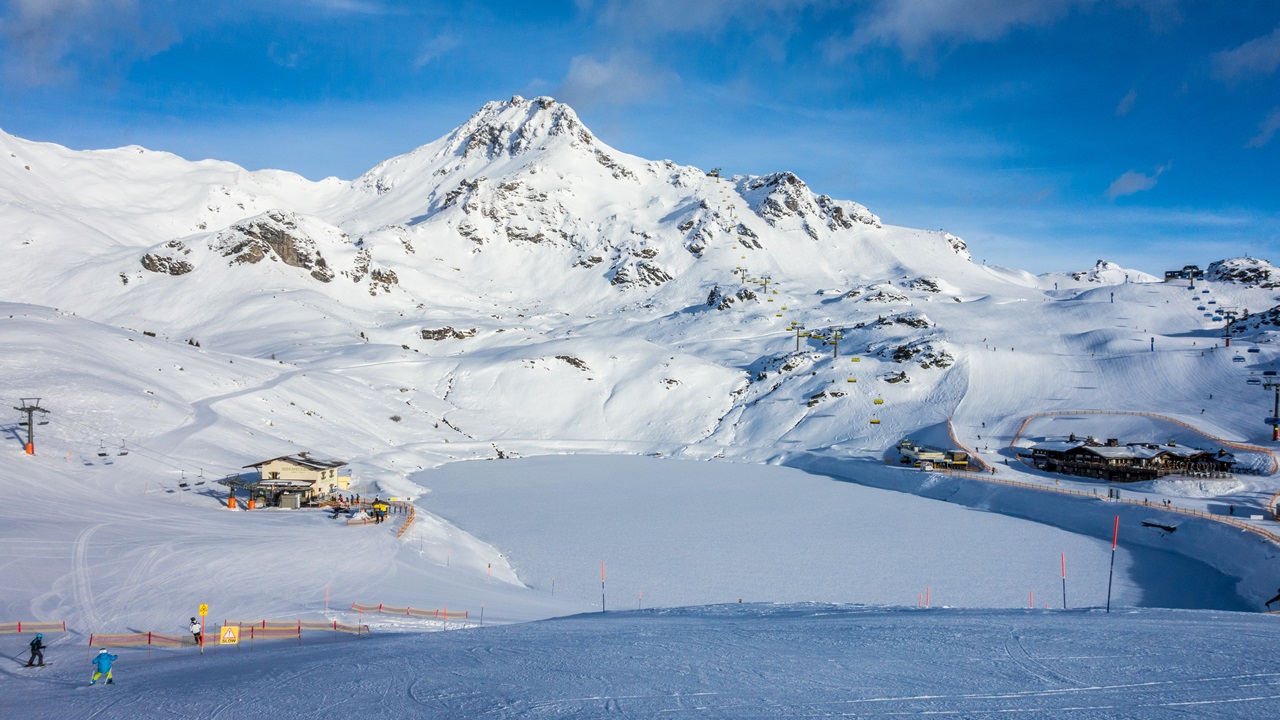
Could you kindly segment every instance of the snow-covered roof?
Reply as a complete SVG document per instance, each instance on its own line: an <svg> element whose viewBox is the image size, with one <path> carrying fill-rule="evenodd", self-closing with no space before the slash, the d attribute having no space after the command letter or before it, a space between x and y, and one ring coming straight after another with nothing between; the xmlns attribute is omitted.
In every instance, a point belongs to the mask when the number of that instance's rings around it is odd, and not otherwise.
<svg viewBox="0 0 1280 720"><path fill-rule="evenodd" d="M1185 459L1206 454L1213 455L1213 451L1181 445L1142 443L1130 443L1120 446L1099 445L1093 444L1086 440L1052 440L1033 445L1032 450L1057 453L1063 453L1080 448L1096 456L1109 459L1133 458L1138 459L1152 459L1162 455L1169 455ZM1224 454L1218 458L1224 462L1234 462L1234 457Z"/></svg>
<svg viewBox="0 0 1280 720"><path fill-rule="evenodd" d="M269 463L282 460L311 470L323 470L346 466L346 461L331 459L312 458L305 453L282 456L243 466L245 468L259 468Z"/></svg>

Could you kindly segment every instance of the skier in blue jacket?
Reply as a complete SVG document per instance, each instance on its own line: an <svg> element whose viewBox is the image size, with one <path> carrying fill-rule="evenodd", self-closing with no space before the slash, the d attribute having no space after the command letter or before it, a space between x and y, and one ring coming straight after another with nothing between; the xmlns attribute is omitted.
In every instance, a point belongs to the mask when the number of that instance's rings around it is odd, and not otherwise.
<svg viewBox="0 0 1280 720"><path fill-rule="evenodd" d="M92 685L105 673L107 679L106 684L113 684L111 667L113 662L118 659L116 655L109 654L105 648L101 648L97 656L90 662L96 666L97 670L94 674L89 684Z"/></svg>
<svg viewBox="0 0 1280 720"><path fill-rule="evenodd" d="M43 643L43 637L42 633L37 633L34 639L30 642L31 656L26 665L28 667L33 667L38 659L38 666L45 666L43 652L46 647Z"/></svg>

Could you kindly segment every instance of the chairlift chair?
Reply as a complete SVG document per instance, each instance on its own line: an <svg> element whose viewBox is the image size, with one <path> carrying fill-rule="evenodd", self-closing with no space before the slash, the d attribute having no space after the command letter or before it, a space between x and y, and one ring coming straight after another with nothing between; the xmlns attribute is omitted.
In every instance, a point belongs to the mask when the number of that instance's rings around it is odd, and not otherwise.
<svg viewBox="0 0 1280 720"><path fill-rule="evenodd" d="M1251 377L1246 380L1246 384L1253 385L1261 385L1261 379L1256 377Z"/></svg>
<svg viewBox="0 0 1280 720"><path fill-rule="evenodd" d="M118 456L126 456L129 454L124 442L125 441L121 441L121 445L120 449L117 453Z"/></svg>
<svg viewBox="0 0 1280 720"><path fill-rule="evenodd" d="M1248 353L1260 353L1260 348L1254 347L1246 349Z"/></svg>
<svg viewBox="0 0 1280 720"><path fill-rule="evenodd" d="M1234 362L1238 362L1242 363L1246 361L1247 360L1243 357L1245 356L1237 355L1232 358L1233 363Z"/></svg>
<svg viewBox="0 0 1280 720"><path fill-rule="evenodd" d="M105 443L100 440L100 447L97 453L98 457L107 457L108 453L105 449Z"/></svg>

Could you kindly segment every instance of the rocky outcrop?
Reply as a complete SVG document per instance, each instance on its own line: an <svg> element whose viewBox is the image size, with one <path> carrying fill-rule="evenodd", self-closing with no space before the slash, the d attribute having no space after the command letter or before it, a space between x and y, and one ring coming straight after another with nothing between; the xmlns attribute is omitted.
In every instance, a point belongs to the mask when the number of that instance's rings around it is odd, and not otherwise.
<svg viewBox="0 0 1280 720"><path fill-rule="evenodd" d="M1250 287L1271 288L1280 287L1280 281L1275 272L1275 268L1266 260L1245 257L1226 259L1213 262L1206 268L1205 278L1210 281L1235 283Z"/></svg>
<svg viewBox="0 0 1280 720"><path fill-rule="evenodd" d="M322 282L330 282L335 274L318 249L316 241L301 226L301 219L294 213L281 210L272 210L233 225L218 234L210 243L211 249L230 260L232 265L257 263L267 259L309 271L312 277ZM346 240L344 233L312 217L308 224L313 225L320 224Z"/></svg>
<svg viewBox="0 0 1280 720"><path fill-rule="evenodd" d="M819 238L818 227L830 231L849 230L860 224L875 227L881 227L880 219L864 207L848 201L837 201L826 195L815 195L799 177L788 171L759 177L748 177L739 182L738 191L748 202L754 212L772 226L787 229L798 227L815 240Z"/></svg>
<svg viewBox="0 0 1280 720"><path fill-rule="evenodd" d="M472 328L468 330L457 330L450 326L446 326L438 329L422 329L420 332L421 339L428 340L440 341L448 339L463 339L475 336L477 332L477 328Z"/></svg>
<svg viewBox="0 0 1280 720"><path fill-rule="evenodd" d="M194 265L187 261L177 259L171 255L154 253L148 253L141 258L141 264L143 268L151 272L177 276L189 273L194 269ZM181 240L173 240L165 244L165 249L179 255L187 256L191 255L191 250Z"/></svg>

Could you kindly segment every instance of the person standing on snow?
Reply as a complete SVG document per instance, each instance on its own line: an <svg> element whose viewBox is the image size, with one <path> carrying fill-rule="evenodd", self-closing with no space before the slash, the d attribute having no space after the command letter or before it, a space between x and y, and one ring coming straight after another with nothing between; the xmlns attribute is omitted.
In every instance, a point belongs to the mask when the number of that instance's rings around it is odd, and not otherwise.
<svg viewBox="0 0 1280 720"><path fill-rule="evenodd" d="M38 632L30 643L31 656L26 666L30 667L36 664L36 660L39 659L38 666L44 666L43 650L46 646L42 642L43 635Z"/></svg>
<svg viewBox="0 0 1280 720"><path fill-rule="evenodd" d="M201 646L202 642L202 633L201 624L194 616L190 620L190 624L189 629L192 634L196 644Z"/></svg>
<svg viewBox="0 0 1280 720"><path fill-rule="evenodd" d="M113 684L112 669L112 663L118 658L115 655L109 654L105 648L101 648L97 656L90 663L96 666L96 671L92 677L89 685L94 685L99 678L105 674L107 679L105 684Z"/></svg>

